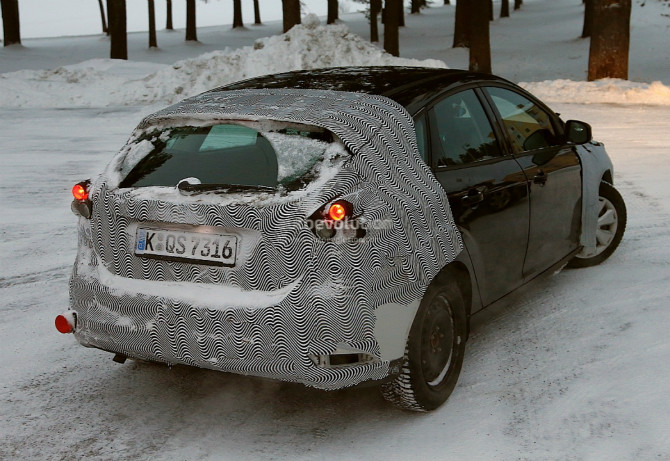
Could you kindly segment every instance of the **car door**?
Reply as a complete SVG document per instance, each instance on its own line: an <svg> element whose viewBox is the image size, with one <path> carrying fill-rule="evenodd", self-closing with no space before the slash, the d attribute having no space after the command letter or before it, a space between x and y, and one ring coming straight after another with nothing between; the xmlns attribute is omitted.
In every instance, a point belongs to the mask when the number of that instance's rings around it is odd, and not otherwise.
<svg viewBox="0 0 670 461"><path fill-rule="evenodd" d="M565 144L560 121L551 111L538 102L514 89L497 86L486 86L485 90L494 109L498 113L506 138L507 153L513 154L521 166L527 178L530 201L530 223L528 247L523 270L525 278L529 279L558 262L578 247L581 219L581 166L573 146Z"/></svg>
<svg viewBox="0 0 670 461"><path fill-rule="evenodd" d="M475 271L483 304L487 305L518 287L523 282L523 264L528 238L529 209L526 179L522 170L512 155L505 155L498 140L501 135L496 124L492 122L492 113L486 110L482 104L483 95L475 87L445 96L427 111L428 130L425 126L424 118L418 117L419 134L424 133L429 137L430 159L434 173L447 194L455 220L461 232Z"/></svg>

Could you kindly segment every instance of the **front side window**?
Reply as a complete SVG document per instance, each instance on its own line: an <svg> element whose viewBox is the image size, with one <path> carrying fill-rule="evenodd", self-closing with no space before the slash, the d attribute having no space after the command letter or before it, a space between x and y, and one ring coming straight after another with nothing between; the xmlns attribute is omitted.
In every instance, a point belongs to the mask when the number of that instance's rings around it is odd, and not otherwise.
<svg viewBox="0 0 670 461"><path fill-rule="evenodd" d="M121 169L127 173L119 187L175 186L184 179L204 185L229 185L255 187L289 187L297 182L304 182L333 143L333 134L317 127L299 126L286 126L262 132L250 127L234 124L221 124L204 127L184 126L170 128L149 133L136 141L136 145L148 145L140 159L128 155Z"/></svg>
<svg viewBox="0 0 670 461"><path fill-rule="evenodd" d="M432 110L432 116L436 130L431 130L433 151L438 166L447 166L462 165L495 158L500 156L500 150L491 124L474 90L467 90L447 97L436 104Z"/></svg>
<svg viewBox="0 0 670 461"><path fill-rule="evenodd" d="M533 102L520 94L506 89L495 87L486 88L502 118L504 126L511 142L514 153L520 153L545 148L557 144L557 140L550 116Z"/></svg>

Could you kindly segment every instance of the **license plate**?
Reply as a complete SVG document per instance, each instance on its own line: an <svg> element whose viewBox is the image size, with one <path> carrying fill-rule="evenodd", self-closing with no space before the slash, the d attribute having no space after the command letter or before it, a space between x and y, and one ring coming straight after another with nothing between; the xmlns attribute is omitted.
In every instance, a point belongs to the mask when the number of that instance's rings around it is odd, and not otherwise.
<svg viewBox="0 0 670 461"><path fill-rule="evenodd" d="M150 257L179 260L196 261L206 264L233 266L236 260L237 237L233 235L213 233L194 232L158 229L138 228L136 238L135 254Z"/></svg>

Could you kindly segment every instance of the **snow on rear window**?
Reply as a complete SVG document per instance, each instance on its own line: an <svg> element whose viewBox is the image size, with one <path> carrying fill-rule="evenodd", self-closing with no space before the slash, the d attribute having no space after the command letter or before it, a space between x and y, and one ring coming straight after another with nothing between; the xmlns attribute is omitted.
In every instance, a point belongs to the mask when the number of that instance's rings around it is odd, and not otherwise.
<svg viewBox="0 0 670 461"><path fill-rule="evenodd" d="M124 157L119 166L120 187L176 186L182 180L190 178L201 184L273 187L290 190L303 187L315 178L318 171L317 165L324 160L326 152L335 140L335 135L318 127L271 122L237 122L205 126L180 126L146 131L135 136L124 149Z"/></svg>

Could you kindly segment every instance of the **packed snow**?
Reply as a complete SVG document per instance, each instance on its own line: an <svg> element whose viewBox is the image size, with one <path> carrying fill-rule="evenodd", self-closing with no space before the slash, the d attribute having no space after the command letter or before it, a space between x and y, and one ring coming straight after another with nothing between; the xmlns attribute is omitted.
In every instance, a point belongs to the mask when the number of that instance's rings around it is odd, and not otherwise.
<svg viewBox="0 0 670 461"><path fill-rule="evenodd" d="M95 59L76 64L43 71L24 70L12 73L0 74L0 107L96 107L158 103L168 104L219 86L256 76L293 70L340 66L391 65L446 67L443 62L436 60L419 60L393 57L359 36L351 33L345 24L322 25L316 15L307 15L302 23L285 34L259 39L251 46L233 50L213 51L194 58L182 60L147 75L142 75L141 70L151 67L128 63L119 63L112 60Z"/></svg>
<svg viewBox="0 0 670 461"><path fill-rule="evenodd" d="M657 105L670 105L670 88L659 81L655 81L651 83L641 83L618 79L603 79L591 82L577 82L569 80L559 79L559 80L539 82L519 82L521 86L546 102L563 102L567 103L600 104Z"/></svg>
<svg viewBox="0 0 670 461"><path fill-rule="evenodd" d="M265 54L266 63L248 56L273 48L278 53L314 53L307 42L279 44L277 37L264 39L264 47L254 51L253 42L282 26L270 23L256 30L202 33L203 44L151 52L134 51L142 62L88 61L105 55L109 42L88 37L26 40L22 49L0 50L0 70L24 71L0 75L0 152L3 162L0 185L0 311L4 317L0 325L0 459L395 459L669 459L670 319L670 184L668 156L670 61L667 44L670 7L658 0L634 1L630 81L583 82L589 43L577 38L581 30L581 0L525 0L522 10L492 24L495 71L530 88L566 119L580 119L592 124L595 138L604 142L615 164L614 182L628 205L628 227L620 248L600 267L563 271L510 299L506 305L478 316L468 343L463 371L455 392L443 407L430 414L406 414L387 405L374 387L325 392L298 385L186 367L166 367L136 362L112 363L110 353L78 346L71 336L57 334L52 319L68 307L67 281L74 260L77 241L75 216L70 212L70 186L102 171L144 116L167 102L178 85L187 95L207 88L207 63L193 63L197 75L166 65L214 49L216 37L229 37L228 44L247 40L246 53L233 49L213 54L240 75L285 61L305 65L297 56ZM401 37L401 55L418 59L436 58L455 68L467 67L467 51L449 49L453 5L431 8L408 18ZM348 28L317 26L325 34L357 34L367 38L367 26L361 17L343 16ZM150 76L155 87L141 93L142 78ZM130 36L130 45L146 46L145 36ZM165 34L163 43L183 41L181 34ZM364 41L350 40L352 56ZM93 72L105 81L103 86L94 83Z"/></svg>

